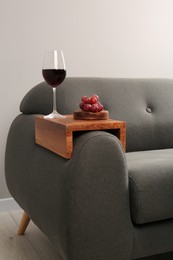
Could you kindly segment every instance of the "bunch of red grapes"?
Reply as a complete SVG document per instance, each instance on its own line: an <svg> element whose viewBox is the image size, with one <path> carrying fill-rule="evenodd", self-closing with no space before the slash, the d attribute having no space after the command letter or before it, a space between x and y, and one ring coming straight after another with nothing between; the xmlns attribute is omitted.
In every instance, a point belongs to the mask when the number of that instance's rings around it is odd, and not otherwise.
<svg viewBox="0 0 173 260"><path fill-rule="evenodd" d="M92 113L100 112L104 109L103 105L99 102L99 96L97 95L93 95L90 97L86 96L82 96L81 99L82 102L79 105L79 106L83 111L88 112L94 112Z"/></svg>

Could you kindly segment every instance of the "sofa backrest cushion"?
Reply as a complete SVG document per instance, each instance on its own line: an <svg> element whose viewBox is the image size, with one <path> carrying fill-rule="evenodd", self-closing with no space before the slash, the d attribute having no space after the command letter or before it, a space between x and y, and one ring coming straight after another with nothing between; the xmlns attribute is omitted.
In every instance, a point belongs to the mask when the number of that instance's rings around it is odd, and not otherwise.
<svg viewBox="0 0 173 260"><path fill-rule="evenodd" d="M66 114L72 114L74 110L78 109L81 96L95 94L99 95L101 103L103 104L106 110L109 110L110 118L127 121L127 151L133 151L157 149L173 148L173 79L130 79L108 78L66 78L60 87L57 88L57 109L59 113ZM21 113L29 114L47 114L51 112L52 108L52 89L44 81L30 90L23 99L20 106Z"/></svg>

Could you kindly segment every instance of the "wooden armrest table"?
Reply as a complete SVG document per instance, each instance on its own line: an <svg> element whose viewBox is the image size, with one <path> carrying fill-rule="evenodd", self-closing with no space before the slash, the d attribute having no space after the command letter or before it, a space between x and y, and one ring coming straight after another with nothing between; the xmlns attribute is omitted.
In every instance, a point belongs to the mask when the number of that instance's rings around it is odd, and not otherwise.
<svg viewBox="0 0 173 260"><path fill-rule="evenodd" d="M68 115L62 118L46 119L42 116L37 116L35 119L35 139L36 143L40 145L65 158L70 159L72 155L73 147L73 136L74 132L82 131L86 131L101 130L107 131L118 137L122 144L124 151L126 150L126 123L123 121L119 121L111 119L101 120L82 120L74 119L72 115ZM22 218L17 234L19 235L23 235L26 229L30 219L26 212L24 212Z"/></svg>
<svg viewBox="0 0 173 260"><path fill-rule="evenodd" d="M35 122L35 139L36 143L64 157L65 158L70 159L72 155L73 147L73 135L75 132L82 131L103 130L108 131L117 136L120 140L125 151L126 148L126 123L123 121L117 121L112 119L100 120L82 120L74 119L72 114L61 118L50 119L46 119L42 116L36 117Z"/></svg>

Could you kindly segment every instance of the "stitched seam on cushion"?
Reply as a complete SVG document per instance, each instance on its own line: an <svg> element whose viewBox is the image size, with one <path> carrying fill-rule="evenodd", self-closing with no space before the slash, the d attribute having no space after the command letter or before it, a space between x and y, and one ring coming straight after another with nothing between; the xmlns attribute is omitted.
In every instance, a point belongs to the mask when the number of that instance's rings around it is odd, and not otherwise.
<svg viewBox="0 0 173 260"><path fill-rule="evenodd" d="M140 193L138 189L138 187L135 181L132 177L133 176L129 176L130 181L133 182L135 190L135 191L138 195L136 200L137 208L138 209L140 210L135 210L138 212L135 212L136 221L137 223L140 222L141 208L141 204Z"/></svg>

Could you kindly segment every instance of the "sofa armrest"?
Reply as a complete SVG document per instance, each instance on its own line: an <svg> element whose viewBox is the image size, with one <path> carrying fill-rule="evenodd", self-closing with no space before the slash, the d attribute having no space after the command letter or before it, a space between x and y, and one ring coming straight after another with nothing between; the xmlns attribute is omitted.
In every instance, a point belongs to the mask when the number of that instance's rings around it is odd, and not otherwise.
<svg viewBox="0 0 173 260"><path fill-rule="evenodd" d="M126 162L124 153L121 145L118 139L114 136L108 133L101 131L95 131L87 132L75 137L72 159L68 160L41 147L35 143L35 134L34 130L35 122L35 115L27 115L21 114L14 121L9 132L6 149L5 164L5 169L7 184L12 195L19 204L28 214L31 218L56 246L63 259L87 260L94 259L104 260L111 259L130 259L133 240L133 231L130 217L129 202L128 177Z"/></svg>
<svg viewBox="0 0 173 260"><path fill-rule="evenodd" d="M118 138L106 132L100 131L92 131L82 135L75 140L74 146L74 150L72 158L69 162L68 194L68 223L70 251L72 255L72 259L97 259L101 260L110 259L122 259L130 259L133 240L133 231L130 217L129 202L128 177L126 161L122 146Z"/></svg>

